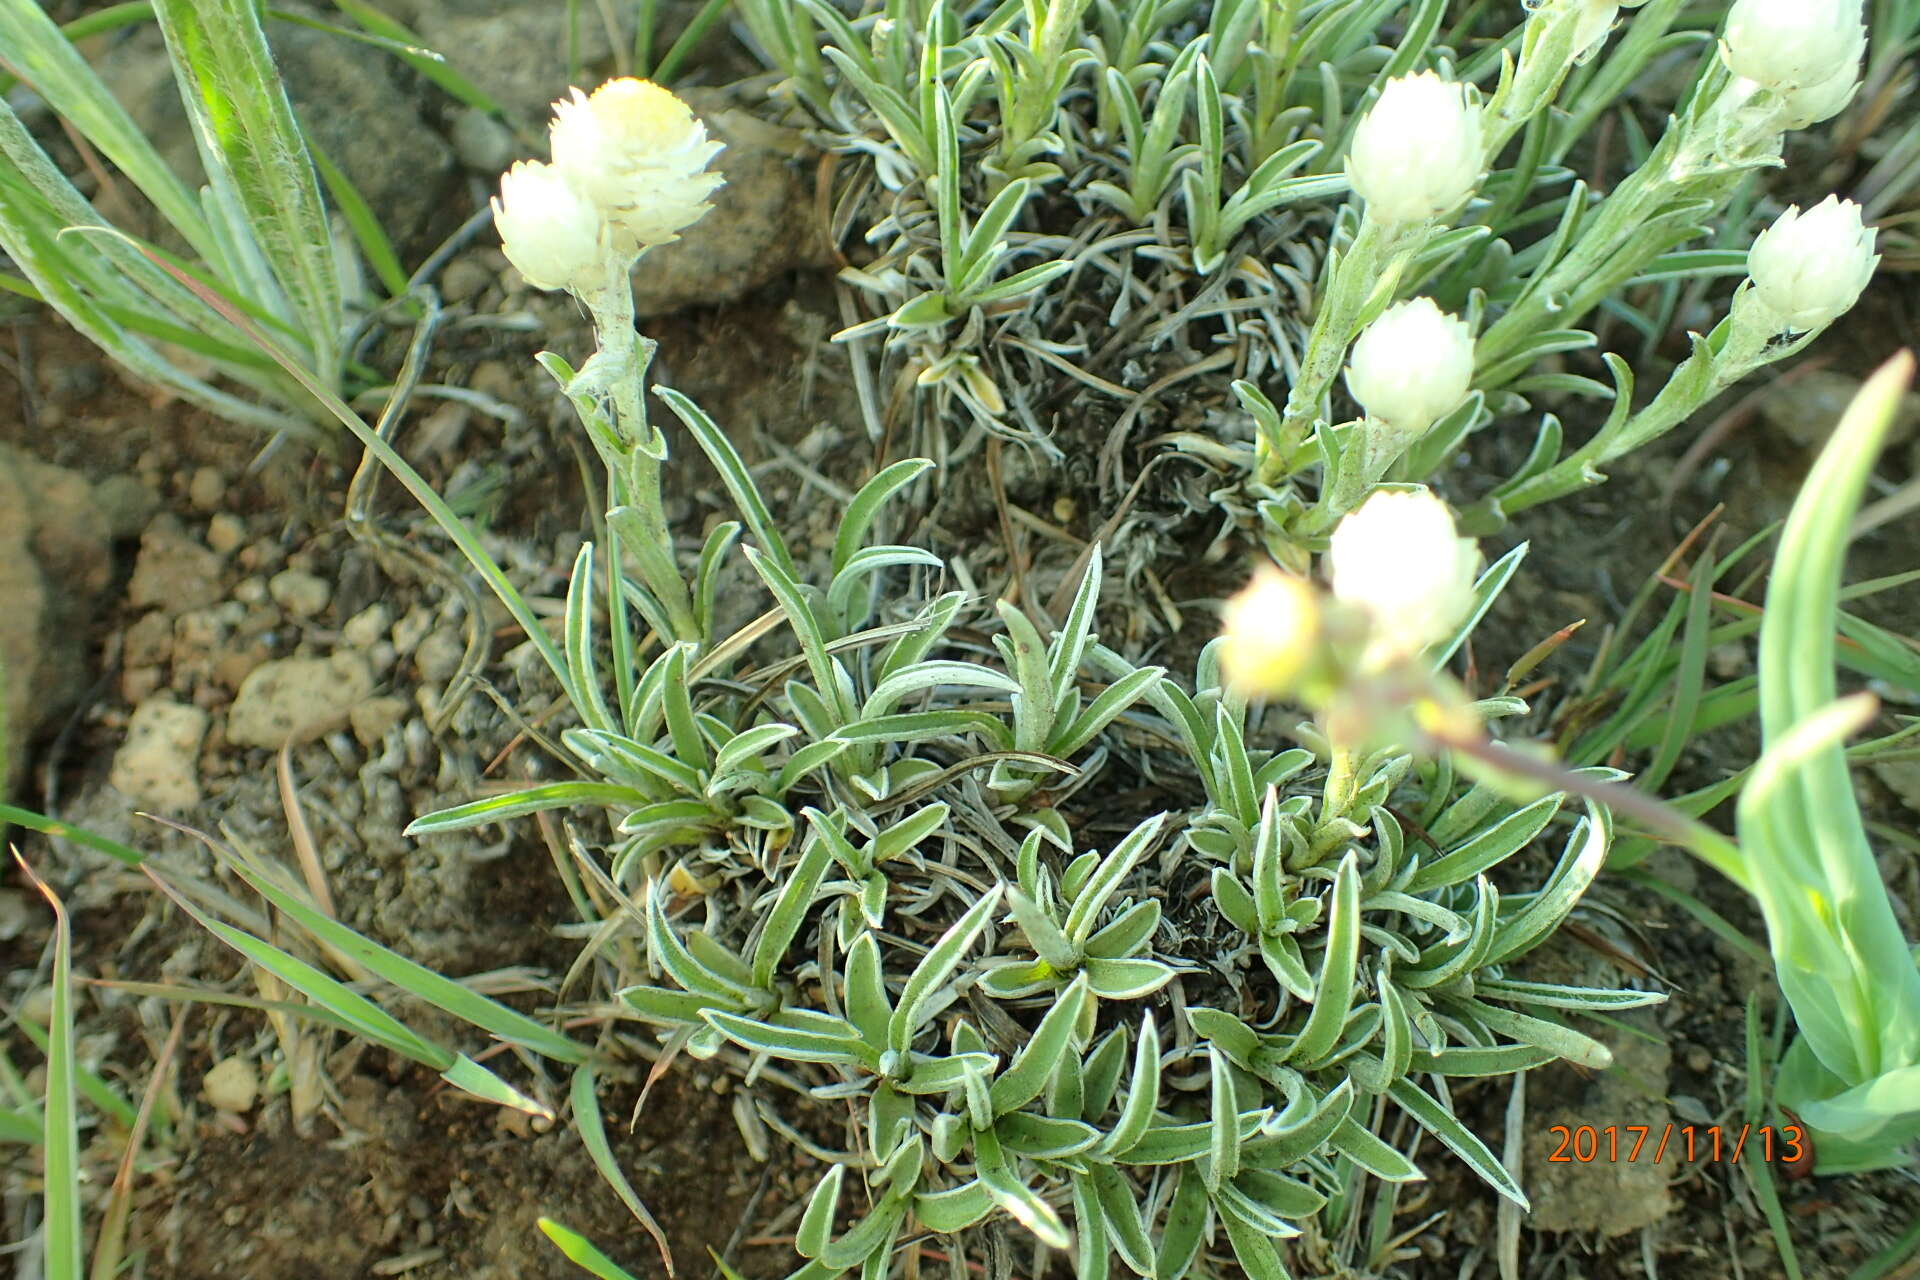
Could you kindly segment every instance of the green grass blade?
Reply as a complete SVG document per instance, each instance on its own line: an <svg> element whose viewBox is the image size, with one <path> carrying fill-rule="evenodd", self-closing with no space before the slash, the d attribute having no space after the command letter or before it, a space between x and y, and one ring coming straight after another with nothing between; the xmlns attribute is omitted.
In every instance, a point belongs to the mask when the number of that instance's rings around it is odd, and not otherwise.
<svg viewBox="0 0 1920 1280"><path fill-rule="evenodd" d="M330 232L312 160L273 62L254 0L156 0L156 11L208 175L217 190L229 184L258 247L290 300L317 369L328 382L337 376L343 330L343 305Z"/></svg>
<svg viewBox="0 0 1920 1280"><path fill-rule="evenodd" d="M638 1280L633 1275L616 1264L584 1237L550 1218L542 1217L538 1221L539 1228L569 1260L601 1280Z"/></svg>
<svg viewBox="0 0 1920 1280"><path fill-rule="evenodd" d="M595 1077L589 1069L583 1067L575 1072L570 1092L570 1099L574 1124L597 1169L656 1244L668 1275L674 1274L674 1262L666 1237L657 1221L641 1201L622 1172L607 1140L595 1091Z"/></svg>

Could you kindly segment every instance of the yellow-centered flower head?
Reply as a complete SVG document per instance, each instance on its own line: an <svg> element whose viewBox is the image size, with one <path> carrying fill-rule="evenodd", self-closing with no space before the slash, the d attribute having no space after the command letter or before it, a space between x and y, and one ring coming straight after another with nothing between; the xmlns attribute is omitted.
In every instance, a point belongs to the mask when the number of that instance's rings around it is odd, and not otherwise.
<svg viewBox="0 0 1920 1280"><path fill-rule="evenodd" d="M555 104L550 139L554 166L602 211L612 229L615 248L629 253L673 240L711 207L707 200L724 179L707 167L723 145L708 139L704 125L681 99L665 88L648 81L625 77L606 82L589 96L576 89Z"/></svg>

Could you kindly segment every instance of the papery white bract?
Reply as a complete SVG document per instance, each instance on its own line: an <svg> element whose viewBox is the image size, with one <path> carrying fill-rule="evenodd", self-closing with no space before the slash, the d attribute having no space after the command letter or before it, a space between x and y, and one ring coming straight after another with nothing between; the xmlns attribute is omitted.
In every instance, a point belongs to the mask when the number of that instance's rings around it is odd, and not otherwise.
<svg viewBox="0 0 1920 1280"><path fill-rule="evenodd" d="M1728 16L1724 39L1726 61L1732 72L1779 94L1829 82L1840 68L1858 68L1865 42L1861 0L1737 0Z"/></svg>
<svg viewBox="0 0 1920 1280"><path fill-rule="evenodd" d="M613 229L615 248L628 254L673 240L712 207L707 201L724 178L707 167L723 145L708 139L704 125L680 98L653 82L624 77L606 82L588 96L577 89L556 103L550 138L554 165L602 210Z"/></svg>
<svg viewBox="0 0 1920 1280"><path fill-rule="evenodd" d="M1394 223L1420 221L1447 213L1462 204L1476 190L1484 165L1481 108L1468 102L1464 86L1446 81L1431 71L1389 81L1370 111L1356 126L1345 169L1353 189L1366 200L1369 214Z"/></svg>
<svg viewBox="0 0 1920 1280"><path fill-rule="evenodd" d="M1781 121L1787 128L1800 129L1830 119L1841 112L1852 100L1860 85L1858 56L1845 62L1828 79L1802 87L1778 91L1781 107Z"/></svg>
<svg viewBox="0 0 1920 1280"><path fill-rule="evenodd" d="M555 167L538 161L519 161L502 177L500 194L490 201L507 258L533 286L548 290L587 290L599 287L605 281L608 250L607 226L598 208L581 194Z"/></svg>
<svg viewBox="0 0 1920 1280"><path fill-rule="evenodd" d="M1223 611L1223 638L1218 655L1222 673L1229 685L1248 696L1272 696L1290 692L1312 657L1319 640L1321 611L1311 584L1268 563L1258 566L1248 586L1226 602Z"/></svg>
<svg viewBox="0 0 1920 1280"><path fill-rule="evenodd" d="M1353 344L1346 373L1347 387L1369 414L1407 432L1422 432L1461 403L1469 391L1474 365L1474 340L1468 324L1443 312L1430 298L1416 298L1389 307Z"/></svg>
<svg viewBox="0 0 1920 1280"><path fill-rule="evenodd" d="M1480 558L1476 542L1459 536L1447 505L1427 490L1380 490L1340 522L1332 534L1325 564L1334 597L1369 614L1372 630L1362 665L1378 666L1413 656L1453 632L1470 610Z"/></svg>
<svg viewBox="0 0 1920 1280"><path fill-rule="evenodd" d="M1759 301L1782 330L1805 331L1825 326L1852 307L1880 262L1874 251L1874 232L1863 224L1860 205L1831 196L1804 212L1792 206L1755 239L1747 266Z"/></svg>

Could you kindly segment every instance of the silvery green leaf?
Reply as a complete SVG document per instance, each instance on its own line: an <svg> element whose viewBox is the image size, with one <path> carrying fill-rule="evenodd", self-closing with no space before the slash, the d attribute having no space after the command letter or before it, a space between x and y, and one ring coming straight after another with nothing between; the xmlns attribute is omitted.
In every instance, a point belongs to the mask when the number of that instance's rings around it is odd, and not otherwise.
<svg viewBox="0 0 1920 1280"><path fill-rule="evenodd" d="M1030 945L1049 969L1057 973L1063 971L1071 972L1078 967L1081 957L1080 951L1041 906L1017 888L1008 888L1006 896L1011 912Z"/></svg>
<svg viewBox="0 0 1920 1280"><path fill-rule="evenodd" d="M1152 816L1135 827L1099 865L1084 887L1075 893L1065 925L1066 932L1076 945L1084 944L1091 935L1096 918L1121 883L1147 853L1165 821L1165 813Z"/></svg>
<svg viewBox="0 0 1920 1280"><path fill-rule="evenodd" d="M1412 1072L1453 1077L1476 1077L1509 1075L1557 1060L1557 1054L1530 1044L1502 1044L1491 1046L1465 1045L1435 1051L1419 1048L1413 1049L1409 1068Z"/></svg>
<svg viewBox="0 0 1920 1280"><path fill-rule="evenodd" d="M699 773L668 754L617 733L587 728L572 728L562 733L562 743L594 769L630 786L664 783L685 795L696 797L702 793L703 786Z"/></svg>
<svg viewBox="0 0 1920 1280"><path fill-rule="evenodd" d="M877 1049L886 1043L886 1030L892 1014L892 1007L885 990L883 966L877 942L872 934L864 933L848 948L845 969L845 1005L849 1019L859 1028L863 1037Z"/></svg>
<svg viewBox="0 0 1920 1280"><path fill-rule="evenodd" d="M1318 988L1307 968L1296 939L1290 932L1260 936L1258 944L1263 963L1288 992L1302 1001L1312 1001L1318 993Z"/></svg>
<svg viewBox="0 0 1920 1280"><path fill-rule="evenodd" d="M718 1007L719 998L708 994L643 985L621 988L616 994L617 998L629 1004L641 1018L658 1025L691 1026L704 1026L703 1014L707 1009ZM744 1006L730 1005L736 1010Z"/></svg>
<svg viewBox="0 0 1920 1280"><path fill-rule="evenodd" d="M653 390L685 424L720 476L734 502L760 546L760 554L771 558L790 580L798 573L797 567L750 471L728 437L699 406L682 393L669 387L657 386Z"/></svg>
<svg viewBox="0 0 1920 1280"><path fill-rule="evenodd" d="M830 730L831 740L850 745L881 744L904 744L978 734L992 746L1006 751L1013 747L1012 736L1001 719L988 713L958 709L861 717L853 723Z"/></svg>
<svg viewBox="0 0 1920 1280"><path fill-rule="evenodd" d="M1610 1050L1594 1039L1559 1023L1470 999L1458 1000L1448 999L1445 1003L1448 1011L1461 1018L1478 1024L1497 1034L1553 1052L1557 1056L1591 1070L1603 1070L1612 1065L1613 1057Z"/></svg>
<svg viewBox="0 0 1920 1280"><path fill-rule="evenodd" d="M565 605L564 647L574 692L578 695L575 705L587 727L612 732L616 727L606 705L595 657L592 619L594 600L593 568L594 564L593 544L589 541L581 544L569 581Z"/></svg>
<svg viewBox="0 0 1920 1280"><path fill-rule="evenodd" d="M1366 910L1372 912L1396 912L1446 931L1442 942L1447 945L1457 944L1469 935L1470 927L1467 919L1433 901L1399 892L1383 892L1367 897L1364 904Z"/></svg>
<svg viewBox="0 0 1920 1280"><path fill-rule="evenodd" d="M916 848L922 841L946 825L951 808L943 803L933 803L920 809L901 821L879 832L869 844L870 862L876 864L901 855Z"/></svg>
<svg viewBox="0 0 1920 1280"><path fill-rule="evenodd" d="M1155 1276L1175 1280L1185 1276L1197 1256L1203 1240L1209 1203L1205 1185L1195 1168L1189 1165L1179 1171L1173 1195L1165 1214L1159 1245L1155 1257Z"/></svg>
<svg viewBox="0 0 1920 1280"><path fill-rule="evenodd" d="M998 1068L1000 1060L996 1055L979 1052L970 1052L941 1057L918 1054L911 1055L909 1075L895 1081L895 1087L902 1093L920 1095L940 1095L964 1089L969 1073L985 1078L991 1077Z"/></svg>
<svg viewBox="0 0 1920 1280"><path fill-rule="evenodd" d="M714 998L728 1008L751 1007L761 996L748 982L736 980L736 975L701 962L681 940L667 919L662 902L664 890L658 880L648 883L645 908L647 916L649 948L652 960L685 990Z"/></svg>
<svg viewBox="0 0 1920 1280"><path fill-rule="evenodd" d="M1321 1148L1350 1115L1355 1095L1351 1081L1343 1080L1336 1088L1324 1094L1315 1094L1310 1086L1300 1085L1300 1097L1289 1104L1279 1121L1257 1137L1243 1144L1242 1163L1255 1168L1285 1169L1306 1159Z"/></svg>
<svg viewBox="0 0 1920 1280"><path fill-rule="evenodd" d="M1480 968L1495 942L1499 897L1498 891L1483 875L1476 884L1477 895L1467 938L1454 946L1439 940L1425 950L1418 966L1403 966L1396 970L1396 980L1404 987L1417 990L1443 987Z"/></svg>
<svg viewBox="0 0 1920 1280"><path fill-rule="evenodd" d="M818 1261L831 1272L848 1269L861 1264L877 1252L884 1252L897 1233L906 1212L907 1199L901 1198L884 1198L866 1217L838 1239L827 1245Z"/></svg>
<svg viewBox="0 0 1920 1280"><path fill-rule="evenodd" d="M1424 1175L1405 1155L1386 1143L1357 1121L1350 1117L1336 1128L1328 1140L1331 1147L1374 1176L1388 1182L1408 1182L1424 1180Z"/></svg>
<svg viewBox="0 0 1920 1280"><path fill-rule="evenodd" d="M1255 790L1261 794L1290 780L1313 763L1315 759L1314 753L1303 748L1293 748L1276 754L1262 764L1256 772L1254 778Z"/></svg>
<svg viewBox="0 0 1920 1280"><path fill-rule="evenodd" d="M408 836L422 836L501 822L547 810L587 806L610 808L644 804L649 797L629 787L595 782L562 782L519 790L452 807L414 820L402 833Z"/></svg>
<svg viewBox="0 0 1920 1280"><path fill-rule="evenodd" d="M1137 1275L1148 1278L1154 1275L1155 1260L1146 1222L1130 1182L1110 1164L1094 1164L1083 1177L1091 1188L1109 1227L1114 1249L1125 1265ZM1078 1182L1082 1175L1075 1175Z"/></svg>
<svg viewBox="0 0 1920 1280"><path fill-rule="evenodd" d="M1496 1156L1446 1107L1408 1078L1402 1078L1390 1087L1389 1094L1414 1120L1456 1154L1488 1185L1524 1210L1530 1207L1526 1196Z"/></svg>
<svg viewBox="0 0 1920 1280"><path fill-rule="evenodd" d="M1005 252L1006 246L1002 237L1028 197L1032 184L1025 179L1018 179L1003 188L982 212L962 243L954 288L955 295L965 299L973 288L989 277Z"/></svg>
<svg viewBox="0 0 1920 1280"><path fill-rule="evenodd" d="M935 1192L921 1192L914 1197L914 1211L917 1221L931 1231L942 1234L956 1233L977 1224L988 1216L995 1207L995 1200L981 1181L974 1179L953 1188Z"/></svg>
<svg viewBox="0 0 1920 1280"><path fill-rule="evenodd" d="M951 591L929 602L919 610L913 621L913 629L902 635L888 646L874 672L875 680L883 680L897 672L920 662L944 636L968 597L964 591Z"/></svg>
<svg viewBox="0 0 1920 1280"><path fill-rule="evenodd" d="M799 730L787 724L766 724L739 732L721 746L714 758L713 772L716 777L724 775L750 761L755 761L770 748L797 735Z"/></svg>
<svg viewBox="0 0 1920 1280"><path fill-rule="evenodd" d="M1148 667L1136 670L1107 687L1082 711L1050 739L1047 749L1053 755L1069 756L1082 748L1143 696L1165 676L1164 668Z"/></svg>
<svg viewBox="0 0 1920 1280"><path fill-rule="evenodd" d="M1222 1221L1236 1260L1249 1280L1292 1280L1273 1242L1275 1233L1251 1218L1240 1210L1235 1202L1222 1202L1220 1206Z"/></svg>
<svg viewBox="0 0 1920 1280"><path fill-rule="evenodd" d="M1261 818L1260 793L1255 790L1251 765L1238 719L1224 702L1215 706L1212 756L1225 793L1221 800L1222 806L1250 830Z"/></svg>
<svg viewBox="0 0 1920 1280"><path fill-rule="evenodd" d="M1113 1156L1126 1151L1136 1144L1149 1129L1156 1115L1161 1080L1160 1040L1151 1012L1143 1016L1141 1031L1136 1041L1133 1068L1126 1100L1120 1115L1101 1146L1103 1154Z"/></svg>
<svg viewBox="0 0 1920 1280"><path fill-rule="evenodd" d="M749 545L744 549L746 557L780 605L799 644L817 688L826 698L833 711L831 728L854 720L854 709L843 693L844 673L839 669L828 648L826 634L805 590L787 565ZM812 736L819 737L827 735L816 732Z"/></svg>
<svg viewBox="0 0 1920 1280"><path fill-rule="evenodd" d="M687 799L646 804L632 810L616 824L616 829L623 835L665 835L686 836L714 828L721 822L709 803L703 800Z"/></svg>
<svg viewBox="0 0 1920 1280"><path fill-rule="evenodd" d="M1153 898L1130 905L1086 941L1085 952L1089 958L1116 960L1132 957L1147 945L1157 930L1162 917L1160 903Z"/></svg>
<svg viewBox="0 0 1920 1280"><path fill-rule="evenodd" d="M929 459L909 458L893 463L869 479L853 497L841 519L833 551L832 570L837 575L848 566L855 554L865 545L868 534L877 516L891 498L934 465Z"/></svg>
<svg viewBox="0 0 1920 1280"><path fill-rule="evenodd" d="M1056 702L1047 663L1047 648L1033 624L1018 607L1002 600L997 609L1007 632L994 640L1013 674L1016 744L1021 750L1042 751L1053 729Z"/></svg>
<svg viewBox="0 0 1920 1280"><path fill-rule="evenodd" d="M871 1070L877 1068L878 1056L859 1036L850 1023L840 1035L782 1026L720 1011L708 1011L704 1016L710 1025L731 1040L750 1051L797 1062L809 1062L846 1066L861 1065Z"/></svg>
<svg viewBox="0 0 1920 1280"><path fill-rule="evenodd" d="M1519 912L1501 923L1483 964L1504 964L1520 957L1550 935L1567 916L1604 865L1612 834L1612 816L1605 807L1588 801L1586 817L1576 823L1561 859L1546 885Z"/></svg>
<svg viewBox="0 0 1920 1280"><path fill-rule="evenodd" d="M1423 864L1416 870L1406 885L1407 893L1419 894L1472 879L1524 848L1551 821L1563 798L1563 793L1553 793L1506 815L1490 826L1480 829L1470 840Z"/></svg>
<svg viewBox="0 0 1920 1280"><path fill-rule="evenodd" d="M1261 1048L1261 1037L1241 1019L1221 1009L1201 1006L1187 1009L1187 1021L1196 1036L1223 1051L1229 1059L1243 1066L1250 1065Z"/></svg>
<svg viewBox="0 0 1920 1280"><path fill-rule="evenodd" d="M1057 1118L1024 1111L1013 1111L1002 1116L996 1121L995 1130L1006 1152L1036 1160L1054 1161L1066 1159L1092 1149L1102 1137L1101 1132L1093 1126L1077 1120Z"/></svg>
<svg viewBox="0 0 1920 1280"><path fill-rule="evenodd" d="M993 1130L989 1128L974 1133L974 1147L978 1176L1000 1208L1049 1248L1064 1249L1070 1245L1070 1238L1058 1214L1051 1206L1020 1179L1007 1159Z"/></svg>
<svg viewBox="0 0 1920 1280"><path fill-rule="evenodd" d="M734 820L741 826L773 832L790 831L794 825L792 814L782 805L761 795L746 795L739 798L740 811Z"/></svg>
<svg viewBox="0 0 1920 1280"><path fill-rule="evenodd" d="M975 663L936 660L921 662L890 675L875 688L862 707L861 718L868 719L889 713L908 695L942 687L971 687L1016 694L1020 687L1015 681L1002 673Z"/></svg>
<svg viewBox="0 0 1920 1280"><path fill-rule="evenodd" d="M1238 1174L1240 1166L1241 1131L1237 1122L1239 1111L1233 1076L1226 1059L1216 1044L1207 1048L1209 1063L1209 1096L1211 1115L1211 1133L1207 1157L1201 1164L1202 1178L1210 1194L1217 1194L1223 1183Z"/></svg>
<svg viewBox="0 0 1920 1280"><path fill-rule="evenodd" d="M665 674L661 688L663 711L676 758L699 771L710 769L711 759L706 740L700 729L692 707L687 665L693 654L693 645L677 643L664 657Z"/></svg>
<svg viewBox="0 0 1920 1280"><path fill-rule="evenodd" d="M1248 935L1257 936L1261 933L1255 899L1249 890L1226 867L1216 867L1211 875L1211 890L1217 907L1229 923Z"/></svg>
<svg viewBox="0 0 1920 1280"><path fill-rule="evenodd" d="M1663 1003L1668 997L1660 992L1581 987L1510 979L1483 978L1476 979L1476 994L1483 999L1582 1011L1615 1011Z"/></svg>
<svg viewBox="0 0 1920 1280"><path fill-rule="evenodd" d="M1087 1008L1089 996L1086 980L1082 978L1075 981L1048 1011L1009 1065L992 1083L991 1098L994 1115L1003 1116L1038 1097L1052 1076L1073 1053L1073 1041L1078 1032L1078 1025Z"/></svg>
<svg viewBox="0 0 1920 1280"><path fill-rule="evenodd" d="M868 1103L868 1121L867 1130L870 1152L878 1159L887 1159L898 1145L915 1132L914 1120L919 1106L912 1098L899 1092L884 1080L872 1087ZM855 1081L862 1088L867 1082Z"/></svg>
<svg viewBox="0 0 1920 1280"><path fill-rule="evenodd" d="M1096 543L1092 549L1065 624L1048 652L1048 664L1053 703L1057 705L1063 703L1076 680L1088 646L1093 641L1092 628L1097 607L1103 568L1103 558L1100 546Z"/></svg>
<svg viewBox="0 0 1920 1280"><path fill-rule="evenodd" d="M1105 1034L1084 1059L1080 1073L1082 1092L1082 1118L1096 1123L1106 1112L1113 1100L1127 1057L1128 1036L1124 1024Z"/></svg>
<svg viewBox="0 0 1920 1280"><path fill-rule="evenodd" d="M1176 970L1166 965L1153 960L1089 958L1083 964L1083 970L1094 994L1103 999L1116 1000L1133 1000L1142 998L1160 989L1176 976Z"/></svg>
<svg viewBox="0 0 1920 1280"><path fill-rule="evenodd" d="M754 945L751 962L753 987L772 991L779 963L794 940L813 906L822 880L833 861L832 847L826 839L817 838L805 841L797 864L784 876L778 896Z"/></svg>
<svg viewBox="0 0 1920 1280"><path fill-rule="evenodd" d="M1042 960L1012 962L993 966L984 971L977 980L977 985L981 991L996 1000L1015 1000L1057 988L1061 980L1061 973Z"/></svg>
<svg viewBox="0 0 1920 1280"><path fill-rule="evenodd" d="M830 1241L846 1166L834 1163L810 1195L796 1232L795 1249L802 1257L811 1259L820 1257Z"/></svg>
<svg viewBox="0 0 1920 1280"><path fill-rule="evenodd" d="M827 604L830 612L848 626L856 625L870 613L870 605L855 609L857 593L864 589L870 590L872 577L889 567L912 566L944 568L944 560L924 549L902 546L877 546L863 548L855 553L846 566L835 573L827 591Z"/></svg>
<svg viewBox="0 0 1920 1280"><path fill-rule="evenodd" d="M1181 1124L1154 1124L1149 1126L1138 1142L1114 1157L1116 1164L1162 1166L1190 1163L1207 1155L1215 1139L1215 1124L1213 1120ZM1243 1144L1256 1137L1273 1114L1272 1107L1238 1113L1236 1119L1238 1140Z"/></svg>
<svg viewBox="0 0 1920 1280"><path fill-rule="evenodd" d="M1096 1191L1084 1177L1072 1177L1070 1190L1074 1221L1074 1242L1073 1269L1076 1280L1107 1280L1110 1273L1112 1246L1109 1240L1104 1213L1099 1204Z"/></svg>
<svg viewBox="0 0 1920 1280"><path fill-rule="evenodd" d="M936 993L952 976L963 957L989 925L1002 893L1001 886L996 884L941 936L909 977L889 1026L888 1047L901 1052L909 1051L913 1037L925 1015L926 1007Z"/></svg>
<svg viewBox="0 0 1920 1280"><path fill-rule="evenodd" d="M1356 854L1350 850L1341 862L1336 878L1321 970L1315 984L1315 1000L1309 1017L1291 1048L1290 1057L1308 1065L1327 1055L1337 1044L1353 1004L1360 933L1359 879Z"/></svg>
<svg viewBox="0 0 1920 1280"><path fill-rule="evenodd" d="M801 781L837 758L850 745L844 740L836 737L812 742L797 749L781 767L773 785L773 794L783 796Z"/></svg>

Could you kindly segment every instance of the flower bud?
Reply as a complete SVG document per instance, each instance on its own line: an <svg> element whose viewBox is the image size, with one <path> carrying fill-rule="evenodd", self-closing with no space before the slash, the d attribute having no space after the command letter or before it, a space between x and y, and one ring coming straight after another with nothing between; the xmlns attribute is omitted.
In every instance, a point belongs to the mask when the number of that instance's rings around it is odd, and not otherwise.
<svg viewBox="0 0 1920 1280"><path fill-rule="evenodd" d="M1863 54L1865 39L1861 0L1736 0L1728 17L1724 40L1725 61L1732 72L1779 94L1827 82L1841 67L1856 68Z"/></svg>
<svg viewBox="0 0 1920 1280"><path fill-rule="evenodd" d="M1346 374L1347 388L1369 414L1406 433L1422 433L1459 405L1469 392L1474 365L1474 339L1466 322L1447 315L1429 298L1417 298L1391 306L1361 334L1352 347Z"/></svg>
<svg viewBox="0 0 1920 1280"><path fill-rule="evenodd" d="M1325 566L1335 598L1370 615L1371 633L1361 664L1373 668L1412 656L1451 634L1470 610L1480 557L1474 540L1458 536L1451 513L1441 500L1425 490L1381 490L1341 521L1332 534Z"/></svg>
<svg viewBox="0 0 1920 1280"><path fill-rule="evenodd" d="M626 255L673 240L711 207L707 200L724 179L706 168L722 146L707 139L705 128L684 102L662 86L628 77L607 81L589 96L574 88L571 97L556 102L550 138L554 165L604 212L613 229L614 247Z"/></svg>
<svg viewBox="0 0 1920 1280"><path fill-rule="evenodd" d="M1265 563L1257 567L1249 585L1226 603L1223 612L1223 638L1218 656L1224 678L1237 691L1247 696L1281 695L1292 691L1314 655L1321 631L1320 607L1313 588L1305 580Z"/></svg>
<svg viewBox="0 0 1920 1280"><path fill-rule="evenodd" d="M1863 224L1860 206L1831 196L1804 213L1792 206L1757 237L1749 253L1748 268L1758 300L1782 330L1801 332L1824 327L1852 307L1880 262L1874 251L1874 232Z"/></svg>
<svg viewBox="0 0 1920 1280"><path fill-rule="evenodd" d="M606 277L607 228L600 211L552 166L538 161L520 161L502 176L500 192L490 203L507 258L531 284L540 289L580 291L599 287Z"/></svg>
<svg viewBox="0 0 1920 1280"><path fill-rule="evenodd" d="M1388 222L1416 222L1439 216L1460 206L1476 189L1484 167L1481 108L1468 102L1464 86L1445 81L1430 71L1388 81L1373 107L1355 128L1345 170L1354 191L1366 200L1369 214Z"/></svg>

